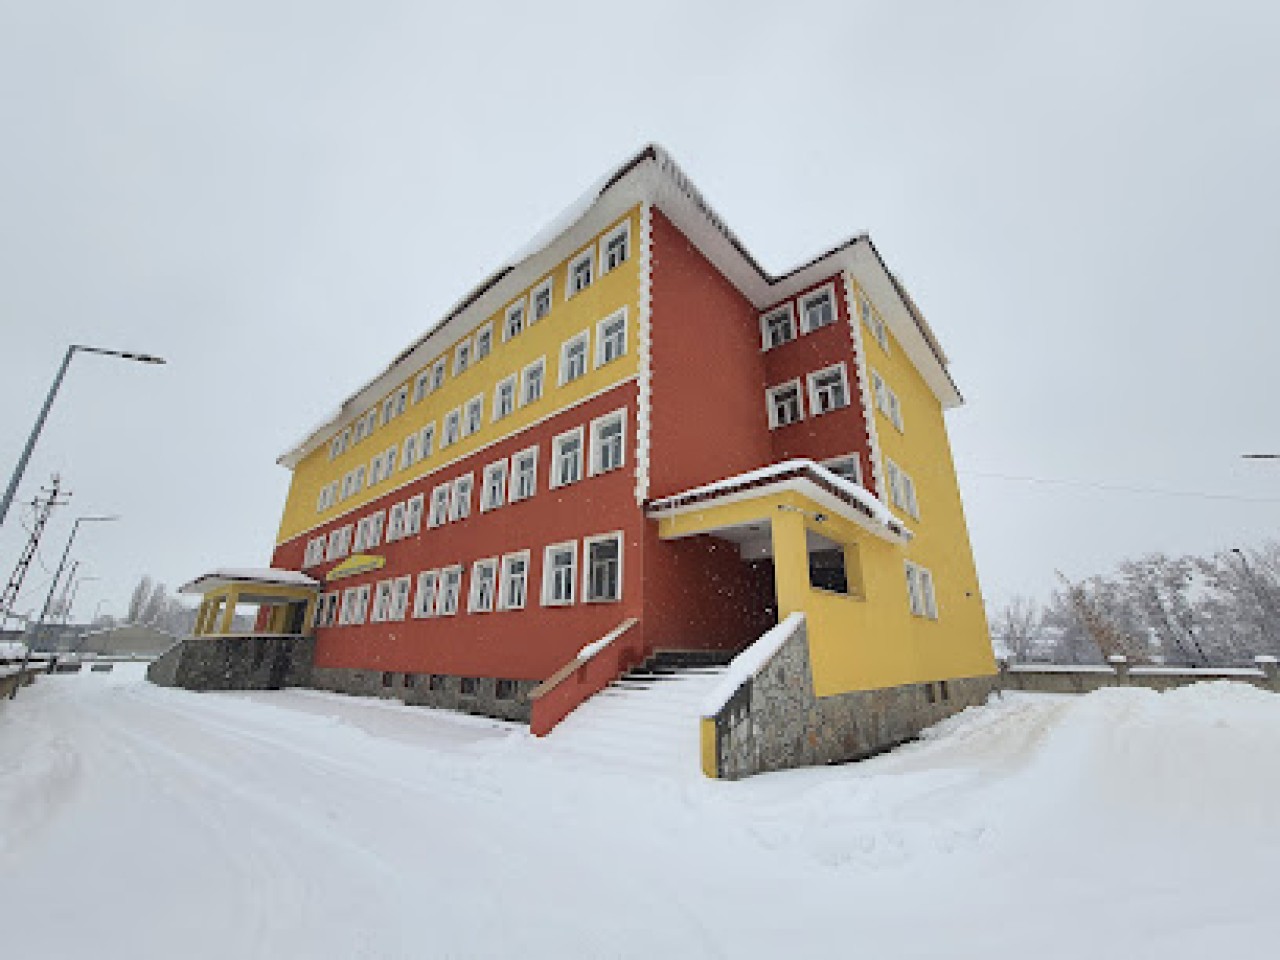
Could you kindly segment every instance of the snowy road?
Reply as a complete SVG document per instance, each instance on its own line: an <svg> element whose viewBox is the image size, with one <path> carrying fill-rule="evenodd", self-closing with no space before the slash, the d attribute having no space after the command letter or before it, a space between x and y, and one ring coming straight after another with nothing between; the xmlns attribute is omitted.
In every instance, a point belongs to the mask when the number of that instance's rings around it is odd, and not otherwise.
<svg viewBox="0 0 1280 960"><path fill-rule="evenodd" d="M48 677L0 708L0 908L6 921L5 954L30 958L685 957L805 957L828 951L865 957L1272 957L1276 930L1273 888L1280 845L1280 698L1240 686L1208 685L1161 696L1142 691L1113 691L1082 698L1015 697L949 722L928 740L864 764L756 778L736 785L705 781L693 765L657 772L576 752L572 737L536 741L519 728L448 714L314 692L198 695L150 687L129 667L126 672Z"/></svg>

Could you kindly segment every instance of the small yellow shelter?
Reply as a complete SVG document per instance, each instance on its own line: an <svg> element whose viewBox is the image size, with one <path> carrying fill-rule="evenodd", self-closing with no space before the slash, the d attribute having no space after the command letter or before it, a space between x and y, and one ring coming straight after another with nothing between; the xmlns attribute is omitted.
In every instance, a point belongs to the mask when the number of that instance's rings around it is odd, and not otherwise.
<svg viewBox="0 0 1280 960"><path fill-rule="evenodd" d="M197 637L235 636L234 619L238 607L248 605L258 607L257 627L250 633L258 635L299 636L308 634L314 621L315 604L320 585L318 581L300 572L270 568L258 569L236 568L211 571L182 586L178 592L185 594L197 594L202 596L193 633Z"/></svg>

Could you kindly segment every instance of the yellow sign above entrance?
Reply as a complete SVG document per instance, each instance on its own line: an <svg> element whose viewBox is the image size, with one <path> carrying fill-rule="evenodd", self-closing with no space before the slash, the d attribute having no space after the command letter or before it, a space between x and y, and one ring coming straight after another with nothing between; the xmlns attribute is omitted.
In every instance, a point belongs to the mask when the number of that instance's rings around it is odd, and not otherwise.
<svg viewBox="0 0 1280 960"><path fill-rule="evenodd" d="M374 555L356 554L349 557L329 571L326 577L326 581L333 581L369 572L383 568L386 563L385 557Z"/></svg>

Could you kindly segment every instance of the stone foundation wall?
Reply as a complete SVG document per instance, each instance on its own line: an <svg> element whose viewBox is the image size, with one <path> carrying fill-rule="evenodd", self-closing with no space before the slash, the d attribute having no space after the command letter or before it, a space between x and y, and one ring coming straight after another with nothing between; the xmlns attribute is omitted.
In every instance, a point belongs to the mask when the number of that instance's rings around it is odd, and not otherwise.
<svg viewBox="0 0 1280 960"><path fill-rule="evenodd" d="M995 686L995 676L954 679L820 697L814 694L806 628L802 624L758 672L744 683L714 718L708 718L705 736L714 736L714 743L704 745L704 755L714 768L707 773L726 779L737 779L757 773L854 760L870 756L912 739L925 728L969 706L983 704Z"/></svg>
<svg viewBox="0 0 1280 960"><path fill-rule="evenodd" d="M438 674L418 674L330 668L313 668L310 686L319 689L348 694L398 700L410 705L449 709L470 714L528 723L531 709L529 694L539 681L530 680L504 681L504 696L498 697L498 678L464 678L459 676ZM463 693L463 679L475 681L475 692Z"/></svg>
<svg viewBox="0 0 1280 960"><path fill-rule="evenodd" d="M169 649L148 668L147 677L153 683L193 690L241 690L274 689L309 685L314 651L314 639L301 636L243 635L223 637L188 637Z"/></svg>

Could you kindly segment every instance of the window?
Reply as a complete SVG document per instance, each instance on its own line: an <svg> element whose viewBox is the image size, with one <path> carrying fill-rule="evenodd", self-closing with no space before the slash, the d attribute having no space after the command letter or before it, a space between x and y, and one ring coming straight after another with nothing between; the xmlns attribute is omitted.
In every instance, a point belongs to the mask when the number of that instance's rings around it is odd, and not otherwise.
<svg viewBox="0 0 1280 960"><path fill-rule="evenodd" d="M492 612L496 591L497 569L497 559L485 559L474 561L472 568L471 585L468 602L468 612Z"/></svg>
<svg viewBox="0 0 1280 960"><path fill-rule="evenodd" d="M591 428L591 472L593 476L621 468L624 464L625 410L619 410L592 421Z"/></svg>
<svg viewBox="0 0 1280 960"><path fill-rule="evenodd" d="M568 281L566 291L566 300L585 289L591 285L593 278L593 251L589 249L579 254L570 264L568 270Z"/></svg>
<svg viewBox="0 0 1280 960"><path fill-rule="evenodd" d="M512 413L515 407L516 387L516 379L514 374L500 381L495 387L493 405L493 418L495 422L504 418Z"/></svg>
<svg viewBox="0 0 1280 960"><path fill-rule="evenodd" d="M574 602L575 592L577 545L575 541L547 546L544 553L542 603L547 606L568 605Z"/></svg>
<svg viewBox="0 0 1280 960"><path fill-rule="evenodd" d="M450 508L450 519L455 521L465 519L471 515L471 501L473 486L473 476L470 472L456 478L453 482L453 489Z"/></svg>
<svg viewBox="0 0 1280 960"><path fill-rule="evenodd" d="M419 372L415 380L413 395L413 401L415 404L422 401L433 389L431 382L431 369L425 369Z"/></svg>
<svg viewBox="0 0 1280 960"><path fill-rule="evenodd" d="M848 579L844 549L837 547L812 550L808 556L810 585L815 588L846 595L849 594Z"/></svg>
<svg viewBox="0 0 1280 960"><path fill-rule="evenodd" d="M893 461L886 457L885 463L891 502L897 507L905 511L914 518L919 519L919 507L912 478Z"/></svg>
<svg viewBox="0 0 1280 960"><path fill-rule="evenodd" d="M497 679L495 682L495 700L514 700L517 694L517 681L510 679Z"/></svg>
<svg viewBox="0 0 1280 960"><path fill-rule="evenodd" d="M386 539L389 544L404 537L405 503L396 503L389 510L387 524Z"/></svg>
<svg viewBox="0 0 1280 960"><path fill-rule="evenodd" d="M369 469L369 485L373 486L380 482L382 478L383 464L383 455L379 454L370 460Z"/></svg>
<svg viewBox="0 0 1280 960"><path fill-rule="evenodd" d="M430 370L430 391L438 390L442 386L445 381L446 375L446 359L442 356L434 362Z"/></svg>
<svg viewBox="0 0 1280 960"><path fill-rule="evenodd" d="M484 468L480 506L482 512L491 510L503 506L506 501L507 461L504 459L488 465Z"/></svg>
<svg viewBox="0 0 1280 960"><path fill-rule="evenodd" d="M583 582L584 598L585 602L610 602L621 600L621 565L622 535L620 532L586 539L584 543L584 578Z"/></svg>
<svg viewBox="0 0 1280 960"><path fill-rule="evenodd" d="M408 400L408 385L401 387L384 401L382 413L382 421L384 425L396 417L400 416L406 408Z"/></svg>
<svg viewBox="0 0 1280 960"><path fill-rule="evenodd" d="M412 433L407 436L402 444L402 451L400 465L400 469L403 470L408 468L418 461L417 452L418 437L417 433Z"/></svg>
<svg viewBox="0 0 1280 960"><path fill-rule="evenodd" d="M341 434L335 435L331 441L329 449L329 461L331 462L342 453L340 442L341 440Z"/></svg>
<svg viewBox="0 0 1280 960"><path fill-rule="evenodd" d="M474 360L477 362L486 358L491 353L493 340L492 327L487 323L477 330L475 337Z"/></svg>
<svg viewBox="0 0 1280 960"><path fill-rule="evenodd" d="M938 615L933 578L930 571L910 561L905 561L905 571L909 602L911 613L915 616L936 620Z"/></svg>
<svg viewBox="0 0 1280 960"><path fill-rule="evenodd" d="M505 555L502 559L500 589L497 607L501 610L509 610L524 609L527 597L527 583L529 564L529 551L522 551Z"/></svg>
<svg viewBox="0 0 1280 960"><path fill-rule="evenodd" d="M805 334L835 322L836 314L834 295L832 287L828 286L820 290L801 298L801 328Z"/></svg>
<svg viewBox="0 0 1280 960"><path fill-rule="evenodd" d="M798 422L803 419L803 412L800 385L798 379L771 388L766 391L768 416L770 428L774 429Z"/></svg>
<svg viewBox="0 0 1280 960"><path fill-rule="evenodd" d="M428 528L438 527L447 522L449 514L449 506L451 494L451 484L445 483L434 488L431 497L431 505L428 520Z"/></svg>
<svg viewBox="0 0 1280 960"><path fill-rule="evenodd" d="M859 457L855 454L845 456L826 461L823 465L834 474L858 485L862 485L861 465Z"/></svg>
<svg viewBox="0 0 1280 960"><path fill-rule="evenodd" d="M559 373L559 380L560 386L566 384L584 375L587 369L587 357L589 345L589 331L583 331L563 343L561 350Z"/></svg>
<svg viewBox="0 0 1280 960"><path fill-rule="evenodd" d="M541 357L524 368L521 377L521 405L527 405L540 399L543 393L545 377L545 357Z"/></svg>
<svg viewBox="0 0 1280 960"><path fill-rule="evenodd" d="M887 353L889 349L888 337L885 325L882 319L874 309L869 300L865 296L860 298L859 304L861 316L864 323L871 332L874 338Z"/></svg>
<svg viewBox="0 0 1280 960"><path fill-rule="evenodd" d="M373 433L377 424L377 409L375 408L369 410L365 416L365 429L364 434L366 438Z"/></svg>
<svg viewBox="0 0 1280 960"><path fill-rule="evenodd" d="M364 518L357 523L354 550L358 552L377 547L381 542L383 529L386 517L385 512L381 510Z"/></svg>
<svg viewBox="0 0 1280 960"><path fill-rule="evenodd" d="M458 376L467 370L471 363L472 357L472 345L469 337L457 344L455 348L453 370L454 376Z"/></svg>
<svg viewBox="0 0 1280 960"><path fill-rule="evenodd" d="M439 692L445 690L445 676L438 674L429 675L428 686L429 690Z"/></svg>
<svg viewBox="0 0 1280 960"><path fill-rule="evenodd" d="M468 401L465 407L465 413L462 428L462 436L469 436L478 432L483 424L483 395L477 395Z"/></svg>
<svg viewBox="0 0 1280 960"><path fill-rule="evenodd" d="M434 422L432 422L423 427L419 432L418 437L418 459L421 460L426 458L433 454L436 428Z"/></svg>
<svg viewBox="0 0 1280 960"><path fill-rule="evenodd" d="M414 536L420 534L425 502L425 494L419 493L407 501L406 506L404 525L404 536Z"/></svg>
<svg viewBox="0 0 1280 960"><path fill-rule="evenodd" d="M418 577L417 592L413 608L413 617L421 619L435 615L437 589L440 579L439 572L435 570L422 571Z"/></svg>
<svg viewBox="0 0 1280 960"><path fill-rule="evenodd" d="M391 601L388 619L394 621L404 621L407 611L411 588L411 579L408 575L397 578L393 583Z"/></svg>
<svg viewBox="0 0 1280 960"><path fill-rule="evenodd" d="M796 330L793 306L789 303L760 317L762 340L762 349L768 350L796 339Z"/></svg>
<svg viewBox="0 0 1280 960"><path fill-rule="evenodd" d="M899 399L883 378L874 369L871 373L873 395L877 408L889 419L900 432L904 431L904 423Z"/></svg>
<svg viewBox="0 0 1280 960"><path fill-rule="evenodd" d="M626 221L617 227L603 238L600 244L600 274L604 275L621 265L628 259L629 251L630 221Z"/></svg>
<svg viewBox="0 0 1280 960"><path fill-rule="evenodd" d="M555 437L552 443L553 457L551 484L553 488L575 483L582 478L583 456L583 428L579 427Z"/></svg>
<svg viewBox="0 0 1280 960"><path fill-rule="evenodd" d="M384 452L383 458L384 462L383 479L389 479L394 469L397 458L398 448L396 444L392 444Z"/></svg>
<svg viewBox="0 0 1280 960"><path fill-rule="evenodd" d="M509 492L509 502L513 503L532 497L536 493L538 449L535 445L512 456L511 461Z"/></svg>
<svg viewBox="0 0 1280 960"><path fill-rule="evenodd" d="M373 608L370 618L370 622L383 622L389 618L392 598L393 581L385 580L377 583Z"/></svg>
<svg viewBox="0 0 1280 960"><path fill-rule="evenodd" d="M388 397L383 401L382 410L381 423L385 426L394 416L394 397Z"/></svg>
<svg viewBox="0 0 1280 960"><path fill-rule="evenodd" d="M625 307L599 322L597 329L596 365L601 366L626 354L627 312Z"/></svg>
<svg viewBox="0 0 1280 960"><path fill-rule="evenodd" d="M462 580L462 568L458 566L452 566L441 571L440 586L438 592L436 611L436 616L451 616L457 613Z"/></svg>
<svg viewBox="0 0 1280 960"><path fill-rule="evenodd" d="M446 448L459 440L461 432L461 412L459 408L455 408L446 415L443 422L443 430L441 440L441 449Z"/></svg>
<svg viewBox="0 0 1280 960"><path fill-rule="evenodd" d="M354 443L358 444L363 440L366 434L366 419L363 415L354 423Z"/></svg>
<svg viewBox="0 0 1280 960"><path fill-rule="evenodd" d="M363 464L356 468L354 474L352 488L353 486L352 494L357 493L364 488L365 484L366 469Z"/></svg>
<svg viewBox="0 0 1280 960"><path fill-rule="evenodd" d="M815 416L848 406L850 399L846 368L843 362L809 374L807 378L808 382L810 412Z"/></svg>
<svg viewBox="0 0 1280 960"><path fill-rule="evenodd" d="M352 525L348 524L338 529L331 531L328 537L326 560L334 560L347 556L350 547L353 531Z"/></svg>
<svg viewBox="0 0 1280 960"><path fill-rule="evenodd" d="M530 322L535 322L542 319L550 313L552 305L553 283L552 278L548 277L534 289L532 296L532 302Z"/></svg>
<svg viewBox="0 0 1280 960"><path fill-rule="evenodd" d="M522 300L508 307L505 316L503 331L503 341L509 341L523 331L525 324L525 304Z"/></svg>
<svg viewBox="0 0 1280 960"><path fill-rule="evenodd" d="M367 584L362 586L344 591L342 611L339 620L340 624L347 625L359 625L364 623L368 611L371 587Z"/></svg>
<svg viewBox="0 0 1280 960"><path fill-rule="evenodd" d="M460 695L470 697L478 696L480 691L480 682L479 678L473 677L460 677Z"/></svg>
<svg viewBox="0 0 1280 960"><path fill-rule="evenodd" d="M322 536L308 540L306 545L303 564L304 568L315 566L323 562L325 557L326 537Z"/></svg>

